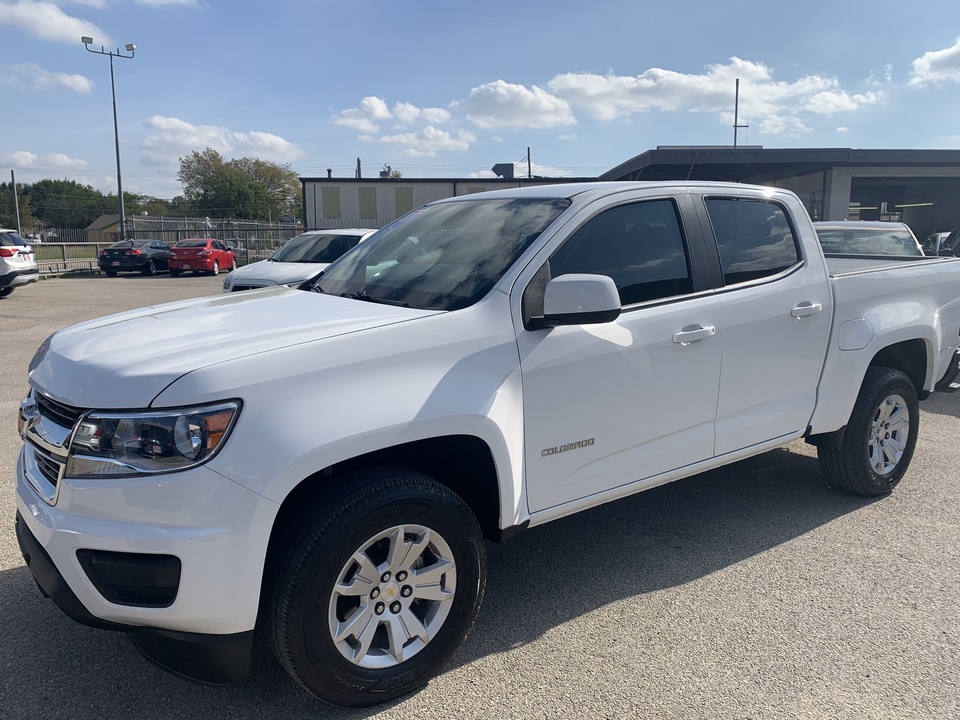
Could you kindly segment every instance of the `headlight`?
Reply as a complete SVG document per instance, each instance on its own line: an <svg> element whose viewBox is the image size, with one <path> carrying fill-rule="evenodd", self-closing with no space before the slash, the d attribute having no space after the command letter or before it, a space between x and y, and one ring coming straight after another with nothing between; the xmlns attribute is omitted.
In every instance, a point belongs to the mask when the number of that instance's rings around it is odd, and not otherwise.
<svg viewBox="0 0 960 720"><path fill-rule="evenodd" d="M65 471L66 477L115 477L162 473L180 470L206 462L219 450L233 426L240 408L239 400L215 405L138 413L91 412L81 419L69 443L69 454Z"/></svg>

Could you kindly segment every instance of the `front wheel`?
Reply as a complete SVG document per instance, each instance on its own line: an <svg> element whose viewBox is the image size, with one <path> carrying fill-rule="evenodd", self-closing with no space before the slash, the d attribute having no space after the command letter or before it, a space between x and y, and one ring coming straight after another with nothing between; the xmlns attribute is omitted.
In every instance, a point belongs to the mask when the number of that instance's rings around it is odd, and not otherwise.
<svg viewBox="0 0 960 720"><path fill-rule="evenodd" d="M0 299L8 296L13 292L14 288L9 286L0 288Z"/></svg>
<svg viewBox="0 0 960 720"><path fill-rule="evenodd" d="M294 679L315 696L337 705L363 707L387 701L422 687L459 648L474 621L482 598L485 576L485 546L477 521L462 499L446 487L425 476L405 470L380 469L358 473L341 495L330 501L320 500L308 513L302 536L289 547L275 584L270 609L271 639L276 656Z"/></svg>
<svg viewBox="0 0 960 720"><path fill-rule="evenodd" d="M146 276L152 276L156 274L156 265L154 261L150 260L144 267L142 270L142 274Z"/></svg>
<svg viewBox="0 0 960 720"><path fill-rule="evenodd" d="M171 269L170 268L169 273L171 277L177 277L179 276L181 271L175 269Z"/></svg>
<svg viewBox="0 0 960 720"><path fill-rule="evenodd" d="M919 405L914 385L904 373L896 369L873 367L868 370L839 447L819 446L818 452L821 468L829 480L848 491L865 496L877 496L887 494L900 482L908 467L915 449L919 427Z"/></svg>

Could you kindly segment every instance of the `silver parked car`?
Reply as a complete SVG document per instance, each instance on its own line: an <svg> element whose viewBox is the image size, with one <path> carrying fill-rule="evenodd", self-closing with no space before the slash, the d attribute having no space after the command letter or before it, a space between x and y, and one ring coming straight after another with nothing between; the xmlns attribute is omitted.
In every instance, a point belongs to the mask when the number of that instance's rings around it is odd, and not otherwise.
<svg viewBox="0 0 960 720"><path fill-rule="evenodd" d="M361 228L308 231L291 239L267 259L238 268L227 274L223 283L223 293L302 282L318 274L329 264L374 233L375 229Z"/></svg>
<svg viewBox="0 0 960 720"><path fill-rule="evenodd" d="M0 298L8 296L16 287L39 281L39 269L34 254L33 248L15 230L0 228Z"/></svg>
<svg viewBox="0 0 960 720"><path fill-rule="evenodd" d="M909 226L901 222L873 221L820 221L813 223L825 254L860 255L921 256L925 254Z"/></svg>

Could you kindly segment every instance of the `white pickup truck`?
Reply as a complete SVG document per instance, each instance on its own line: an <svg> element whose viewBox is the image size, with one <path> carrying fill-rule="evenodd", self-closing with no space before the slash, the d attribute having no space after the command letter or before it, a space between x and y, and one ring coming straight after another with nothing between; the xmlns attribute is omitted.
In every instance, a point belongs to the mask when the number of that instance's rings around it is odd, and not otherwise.
<svg viewBox="0 0 960 720"><path fill-rule="evenodd" d="M907 471L917 440L920 399L955 376L960 323L960 261L949 258L825 258L810 220L795 194L736 183L656 183L560 184L457 197L427 205L395 221L306 284L184 301L110 316L66 328L46 340L30 365L30 392L19 410L24 446L17 463L17 533L26 562L42 590L75 620L128 633L147 657L177 673L209 682L236 682L248 676L255 626L264 626L279 660L305 689L335 704L362 706L397 697L427 683L462 643L478 611L484 587L485 542L797 440L817 444L825 481L864 495L888 494Z"/></svg>

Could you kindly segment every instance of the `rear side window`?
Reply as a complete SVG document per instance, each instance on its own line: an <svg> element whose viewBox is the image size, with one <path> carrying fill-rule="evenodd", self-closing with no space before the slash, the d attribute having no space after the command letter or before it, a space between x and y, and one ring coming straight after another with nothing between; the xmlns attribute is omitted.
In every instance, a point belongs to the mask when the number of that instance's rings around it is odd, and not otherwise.
<svg viewBox="0 0 960 720"><path fill-rule="evenodd" d="M624 205L609 209L590 219L550 257L550 270L553 277L575 273L603 274L614 280L623 305L686 294L693 290L683 238L676 208L672 200L655 200Z"/></svg>
<svg viewBox="0 0 960 720"><path fill-rule="evenodd" d="M764 200L709 198L705 202L719 250L725 286L776 275L801 261L795 237L783 208L778 204Z"/></svg>
<svg viewBox="0 0 960 720"><path fill-rule="evenodd" d="M0 245L7 246L26 246L29 244L24 239L15 232L0 232Z"/></svg>

